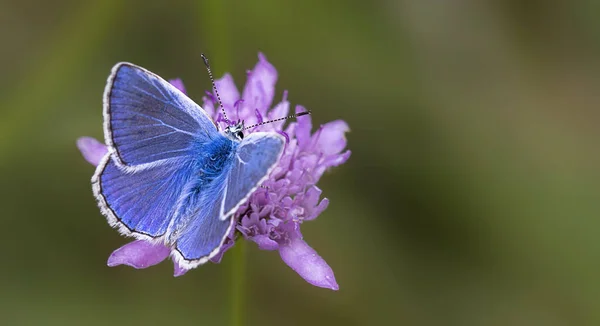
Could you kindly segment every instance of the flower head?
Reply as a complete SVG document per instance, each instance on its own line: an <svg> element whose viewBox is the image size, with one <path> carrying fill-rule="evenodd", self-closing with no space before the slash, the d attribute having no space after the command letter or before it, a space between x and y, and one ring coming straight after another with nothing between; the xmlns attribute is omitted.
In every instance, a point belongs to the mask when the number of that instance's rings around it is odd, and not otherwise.
<svg viewBox="0 0 600 326"><path fill-rule="evenodd" d="M321 199L321 190L315 185L327 169L344 163L350 156L350 150L344 151L346 144L345 134L349 129L345 121L339 120L322 125L313 133L310 115L305 115L284 127L284 120L248 129L247 134L257 131L278 132L287 139L284 151L277 166L264 184L250 196L249 200L240 207L234 217L237 223L217 256L211 260L218 263L224 252L235 244L236 229L245 239L255 242L262 250L278 250L283 261L308 282L316 286L337 290L338 286L330 267L302 238L300 227L303 222L314 219L327 208L329 201L325 198ZM229 73L215 81L228 119L245 121L246 127L265 121L287 116L291 107L285 90L279 103L272 105L275 95L275 84L277 80L277 70L259 53L259 62L249 73L241 96ZM160 262L168 257L170 250L164 246L136 240L116 250L109 258L109 266L124 264L137 268L145 268ZM88 137L78 139L78 145L83 155L90 163L97 165L107 149L104 145ZM214 95L207 91L202 107L224 131L228 123L221 111ZM169 81L184 93L185 89L180 79ZM175 263L175 276L183 275L187 271ZM302 107L296 106L295 113L307 111Z"/></svg>

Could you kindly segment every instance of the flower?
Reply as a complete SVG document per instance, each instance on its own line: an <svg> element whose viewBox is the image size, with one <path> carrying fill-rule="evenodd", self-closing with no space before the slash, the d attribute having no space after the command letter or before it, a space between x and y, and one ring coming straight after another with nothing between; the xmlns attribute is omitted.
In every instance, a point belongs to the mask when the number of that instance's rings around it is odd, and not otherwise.
<svg viewBox="0 0 600 326"><path fill-rule="evenodd" d="M338 120L321 125L313 134L310 115L306 115L284 127L284 120L251 128L248 132L263 131L283 134L287 141L281 159L268 180L239 208L234 217L237 223L217 256L211 260L218 264L224 252L234 245L236 230L246 239L255 242L261 250L278 250L282 260L310 284L334 290L339 288L331 268L303 239L300 229L301 223L314 219L328 207L329 199L320 197L322 192L316 185L325 171L346 162L352 152L345 150L346 142L344 135L350 128L344 121ZM288 115L290 104L285 90L281 101L272 107L278 73L263 54L259 54L259 60L254 69L248 72L247 81L241 96L229 73L215 82L228 118L234 120L244 120L247 126ZM140 240L136 240L114 251L107 262L110 267L123 264L138 268L144 268L157 264L169 256L170 249L161 244L155 244ZM107 150L104 145L89 137L82 137L76 142L85 159L96 166ZM227 125L214 95L208 92L203 98L203 108L223 130ZM181 91L185 92L184 84L178 79L169 81ZM183 275L187 270L175 263L175 276ZM296 106L295 113L307 111L302 106Z"/></svg>

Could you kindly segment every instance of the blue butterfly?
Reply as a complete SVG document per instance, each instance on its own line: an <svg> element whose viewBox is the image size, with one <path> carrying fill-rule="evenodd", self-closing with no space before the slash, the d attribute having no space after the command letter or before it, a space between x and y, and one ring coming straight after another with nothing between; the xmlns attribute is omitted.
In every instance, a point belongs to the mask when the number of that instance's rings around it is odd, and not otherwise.
<svg viewBox="0 0 600 326"><path fill-rule="evenodd" d="M234 223L233 214L267 178L276 165L283 151L285 139L275 132L254 132L244 137L244 121L229 125L222 133L204 110L171 84L150 71L130 63L118 63L111 71L104 93L104 133L109 152L98 166L92 179L93 191L102 212L107 218L109 223L123 234L144 240L161 242L173 248L172 254L180 265L186 268L193 268L208 261L219 252Z"/></svg>

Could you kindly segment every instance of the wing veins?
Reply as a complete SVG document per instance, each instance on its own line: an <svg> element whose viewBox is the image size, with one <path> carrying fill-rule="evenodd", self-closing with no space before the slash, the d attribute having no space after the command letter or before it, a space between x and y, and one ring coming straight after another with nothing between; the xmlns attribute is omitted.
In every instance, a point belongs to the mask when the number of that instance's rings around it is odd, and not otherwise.
<svg viewBox="0 0 600 326"><path fill-rule="evenodd" d="M165 122L158 118L153 117L149 115L140 112L136 112L136 114L158 122L167 127L179 132L195 137L195 135L191 133L174 127L170 125L165 123Z"/></svg>

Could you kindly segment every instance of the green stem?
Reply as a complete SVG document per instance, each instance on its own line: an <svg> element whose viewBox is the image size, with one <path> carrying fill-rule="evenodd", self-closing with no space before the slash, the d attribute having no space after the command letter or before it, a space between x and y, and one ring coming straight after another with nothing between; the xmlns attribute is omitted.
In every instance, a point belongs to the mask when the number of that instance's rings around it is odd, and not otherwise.
<svg viewBox="0 0 600 326"><path fill-rule="evenodd" d="M233 64L231 42L229 27L231 20L228 16L227 7L227 1L196 1L197 5L196 12L199 14L200 30L201 37L205 40L205 48L200 51L206 53L211 63L211 68L214 72L215 78L218 78L225 72L233 68ZM231 326L240 326L245 324L245 277L246 273L245 268L245 241L242 239L236 242L234 246L227 255L232 258L231 267L231 307Z"/></svg>
<svg viewBox="0 0 600 326"><path fill-rule="evenodd" d="M231 278L231 292L232 326L239 326L244 325L245 315L244 299L245 297L245 283L246 271L245 248L246 244L244 240L240 239L231 250L232 261Z"/></svg>

